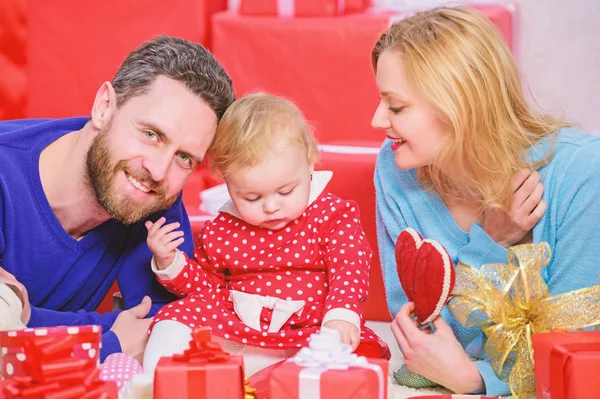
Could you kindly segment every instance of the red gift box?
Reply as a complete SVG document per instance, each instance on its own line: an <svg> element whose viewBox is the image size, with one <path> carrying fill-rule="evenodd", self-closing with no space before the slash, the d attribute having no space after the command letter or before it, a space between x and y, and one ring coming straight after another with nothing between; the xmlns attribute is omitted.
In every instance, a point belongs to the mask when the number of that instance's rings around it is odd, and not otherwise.
<svg viewBox="0 0 600 399"><path fill-rule="evenodd" d="M63 328L61 332L52 333L49 329L33 329L26 331L26 335L16 336L22 331L10 331L2 337L3 345L12 340L14 344L21 342L23 352L17 354L22 360L23 376L12 376L1 388L1 396L10 399L38 398L73 399L117 399L118 393L116 385L112 382L104 382L99 379L100 370L97 366L97 350L94 349L94 356L89 353L92 349L85 350L87 356L83 359L72 356L74 345L86 346L92 343L81 343L83 337L88 340L99 339L100 326L85 326L82 328L91 330L79 333L79 327L73 327ZM7 371L12 368L7 361Z"/></svg>
<svg viewBox="0 0 600 399"><path fill-rule="evenodd" d="M154 399L186 398L203 399L244 399L244 383L243 360L242 356L232 356L222 350L219 345L210 341L210 328L198 328L193 331L193 336L190 348L181 355L175 355L171 357L164 357L160 359L155 372L154 387Z"/></svg>
<svg viewBox="0 0 600 399"><path fill-rule="evenodd" d="M48 338L54 337L58 339L70 336L73 342L72 351L72 356L85 360L92 360L95 364L99 364L99 353L101 338L101 327L96 325L89 325L85 326L56 327L44 328L31 328L20 330L0 332L0 345L2 356L1 372L7 379L26 375L23 368L23 363L26 358L24 352L24 348L27 342L39 342Z"/></svg>
<svg viewBox="0 0 600 399"><path fill-rule="evenodd" d="M22 1L27 5L24 13L27 24L26 38L27 42L26 57L27 84L25 88L27 96L26 117L70 117L76 115L89 115L97 91L104 81L110 81L126 56L145 41L162 34L183 38L210 48L211 38L211 24L213 13L227 10L227 0L154 0L136 1L106 0L100 1L55 0L51 1Z"/></svg>
<svg viewBox="0 0 600 399"><path fill-rule="evenodd" d="M315 17L332 16L363 11L369 4L369 0L240 0L239 12L241 15L254 16L270 16L293 17Z"/></svg>
<svg viewBox="0 0 600 399"><path fill-rule="evenodd" d="M84 394L74 394L72 395L79 395L75 398L82 399L118 399L118 388L114 382L97 382L93 390ZM3 391L5 387L12 386L16 386L19 384L14 380L9 380L1 381L0 379L0 399L10 399L10 396L5 395ZM69 393L61 392L61 398L70 398L73 396L65 396Z"/></svg>
<svg viewBox="0 0 600 399"><path fill-rule="evenodd" d="M537 399L571 399L584 398L589 399L600 398L600 337L600 331L586 332L559 332L536 334L532 336L534 351L534 357Z"/></svg>
<svg viewBox="0 0 600 399"><path fill-rule="evenodd" d="M389 26L393 14L367 12L335 17L311 18L301 18L245 17L232 12L216 14L213 19L213 51L232 79L238 97L252 91L263 90L289 98L295 102L315 128L321 143L356 140L383 140L383 133L373 129L370 125L379 97L371 64L371 50L382 32ZM475 7L486 15L498 28L509 44L513 42L513 9L499 4L488 4Z"/></svg>
<svg viewBox="0 0 600 399"><path fill-rule="evenodd" d="M442 395L433 395L415 396L411 396L411 399L497 399L500 397L494 397L475 395L460 395L448 394L444 394Z"/></svg>
<svg viewBox="0 0 600 399"><path fill-rule="evenodd" d="M243 399L243 356L230 356L227 361L218 363L187 363L176 361L168 357L161 358L156 368L154 386L154 399L188 398L209 399Z"/></svg>
<svg viewBox="0 0 600 399"><path fill-rule="evenodd" d="M0 25L1 29L0 40L0 67L3 77L0 81L0 120L20 119L25 117L28 90L27 73L27 28L28 24L27 1L1 1L0 6Z"/></svg>
<svg viewBox="0 0 600 399"><path fill-rule="evenodd" d="M321 370L301 366L292 360L286 361L271 372L270 379L270 399L329 399L376 399L387 398L388 362L382 359L368 359L368 364L375 367L369 368L351 365L348 369L333 369ZM312 389L318 389L317 397Z"/></svg>

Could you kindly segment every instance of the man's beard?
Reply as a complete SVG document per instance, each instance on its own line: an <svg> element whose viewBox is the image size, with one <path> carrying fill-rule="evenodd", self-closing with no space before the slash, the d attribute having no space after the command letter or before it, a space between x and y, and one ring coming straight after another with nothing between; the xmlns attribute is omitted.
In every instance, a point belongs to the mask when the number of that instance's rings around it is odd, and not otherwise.
<svg viewBox="0 0 600 399"><path fill-rule="evenodd" d="M132 224L146 218L152 214L170 207L177 200L177 195L170 198L167 197L166 189L158 183L153 181L148 171L144 169L136 170L129 167L125 161L114 162L111 158L106 138L110 125L95 137L88 151L86 159L87 175L87 182L93 193L97 202L111 217L124 224ZM154 199L145 206L124 193L119 193L116 184L117 175L125 172L151 189Z"/></svg>

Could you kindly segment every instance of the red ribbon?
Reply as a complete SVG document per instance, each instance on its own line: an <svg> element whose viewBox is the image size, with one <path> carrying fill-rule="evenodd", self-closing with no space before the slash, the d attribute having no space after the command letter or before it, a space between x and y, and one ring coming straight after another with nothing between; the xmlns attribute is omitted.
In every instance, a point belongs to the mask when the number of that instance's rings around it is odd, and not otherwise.
<svg viewBox="0 0 600 399"><path fill-rule="evenodd" d="M99 379L99 370L93 360L78 359L71 356L73 345L77 343L77 338L72 335L64 337L51 337L26 341L22 347L25 355L24 368L28 377L14 377L14 384L4 386L3 392L8 399L35 399L108 398L102 387L106 384Z"/></svg>
<svg viewBox="0 0 600 399"><path fill-rule="evenodd" d="M192 332L192 338L190 342L189 349L185 350L181 355L177 354L173 355L172 360L180 362L185 362L193 364L210 363L220 363L229 360L230 355L222 349L220 344L211 341L210 327L203 327L201 328L195 328ZM200 393L205 394L207 390L207 372L206 368L193 368L188 371L187 382L188 396L192 393Z"/></svg>
<svg viewBox="0 0 600 399"><path fill-rule="evenodd" d="M211 341L210 327L203 327L201 328L195 328L192 332L192 338L189 349L185 350L182 355L176 354L171 357L175 361L196 363L215 362L224 362L228 360L230 355L222 349L220 344Z"/></svg>

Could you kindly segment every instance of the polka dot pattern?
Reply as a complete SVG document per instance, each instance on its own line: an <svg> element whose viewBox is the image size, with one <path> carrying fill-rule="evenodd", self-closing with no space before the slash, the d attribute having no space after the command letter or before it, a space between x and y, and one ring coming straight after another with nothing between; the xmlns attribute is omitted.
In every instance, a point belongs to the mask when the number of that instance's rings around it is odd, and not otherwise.
<svg viewBox="0 0 600 399"><path fill-rule="evenodd" d="M115 353L108 356L100 366L100 379L104 381L111 381L115 382L118 388L122 388L134 375L142 372L142 367L136 359L124 353Z"/></svg>
<svg viewBox="0 0 600 399"><path fill-rule="evenodd" d="M202 244L195 252L193 260L186 258L186 264L178 276L171 280L158 280L162 285L183 298L162 308L155 317L153 323L163 320L175 320L192 327L209 326L216 336L252 346L271 348L298 348L306 345L311 334L317 332L327 311L340 308L353 311L361 317L361 341L378 343L385 346L373 332L364 326L362 306L368 294L369 270L372 252L360 223L358 205L352 201L344 201L325 190L297 220L276 231L255 227L227 213L221 213L212 221L205 224L200 235ZM263 308L260 317L260 331L248 328L235 313L230 297L230 289L253 294L274 296L286 300L305 300L306 304L300 315L293 314L278 332L267 333L273 310Z"/></svg>
<svg viewBox="0 0 600 399"><path fill-rule="evenodd" d="M27 375L23 367L26 357L23 352L23 348L26 342L42 339L55 338L59 341L68 335L76 336L72 351L72 355L78 358L87 360L91 359L99 363L99 351L101 344L101 330L99 326L72 326L68 327L28 328L19 330L3 331L0 332L0 342L2 346L0 350L2 354L2 373L14 377L19 377Z"/></svg>

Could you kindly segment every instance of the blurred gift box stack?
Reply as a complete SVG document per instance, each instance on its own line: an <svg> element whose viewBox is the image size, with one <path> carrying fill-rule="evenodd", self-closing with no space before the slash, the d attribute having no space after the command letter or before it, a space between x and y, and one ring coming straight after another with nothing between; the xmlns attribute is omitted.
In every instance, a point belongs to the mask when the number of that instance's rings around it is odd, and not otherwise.
<svg viewBox="0 0 600 399"><path fill-rule="evenodd" d="M330 187L339 197L356 200L361 209L361 218L370 243L376 253L374 190L372 180L375 158L384 136L370 127L370 121L378 100L370 58L371 50L378 37L393 21L421 8L442 4L439 0L231 0L202 0L145 1L143 8L135 1L107 0L100 2L83 2L75 0L10 0L0 5L0 66L5 75L0 82L0 119L60 117L89 115L96 91L105 80L111 79L125 56L143 41L160 34L182 37L202 44L211 50L229 73L238 97L251 91L262 90L287 97L297 103L316 130L323 150L320 168L335 171ZM192 175L183 193L195 237L206 219L212 217L219 204L202 205L202 199L215 200L213 195L200 196L201 192L220 183L203 165ZM463 2L479 9L495 24L511 46L514 42L515 7L512 3L481 2ZM370 320L389 320L378 259L375 255L371 268L371 292L365 307L365 317ZM104 311L112 309L112 301L108 297L98 310ZM216 190L216 201L223 201L223 196Z"/></svg>
<svg viewBox="0 0 600 399"><path fill-rule="evenodd" d="M153 395L155 399L175 398L180 399L313 399L317 398L354 399L386 399L388 362L382 359L369 359L353 354L350 344L343 344L337 331L324 328L320 333L312 335L309 346L301 349L295 356L275 364L259 372L251 381L245 378L242 356L229 354L217 343L213 341L209 327L193 329L189 348L182 353L161 358L155 371ZM30 329L0 332L0 344L4 356L0 361L5 379L0 381L0 399L118 399L117 386L113 380L100 378L97 349L100 341L100 326L79 326Z"/></svg>
<svg viewBox="0 0 600 399"><path fill-rule="evenodd" d="M229 0L147 0L142 7L135 1L107 0L100 2L83 2L76 0L10 0L0 2L0 67L4 74L0 84L0 119L60 117L88 115L97 90L103 81L111 79L125 56L143 41L160 34L183 37L207 46L230 74L238 97L249 92L262 90L287 97L297 103L314 127L320 140L322 153L320 168L335 171L329 187L341 197L357 201L361 208L361 218L370 243L376 254L375 201L372 179L375 160L384 135L371 128L370 121L378 100L370 56L372 47L381 33L393 22L420 9L443 3L435 0ZM83 374L63 379L81 396L116 397L116 388L108 383L104 385L88 372L95 369L99 339L80 338L91 332L83 327L72 337L67 328L46 330L47 338L55 335L63 340L38 341L31 345L31 329L11 336L2 334L3 375L12 379L1 383L0 396L19 397L21 391L55 383L60 373L50 377L42 366L56 361L69 363L65 356L79 357ZM593 332L540 334L534 337L538 398L592 398L600 392L597 376L600 372L600 336ZM206 219L212 217L221 203L227 200L226 193L204 165L192 175L184 191L184 200L196 235ZM158 368L158 384L175 369L192 369L201 374L208 370L219 381L227 381L239 398L250 393L244 392L239 361L222 355L198 362L203 355L197 350L185 358L165 359ZM463 2L483 12L495 25L513 49L516 41L517 9L513 3L493 1ZM371 268L371 292L364 310L367 320L389 320L378 259L375 255ZM297 362L280 365L274 379L264 378L282 397L298 397L303 367ZM379 373L365 362L348 367L358 367L352 375L364 375L365 388L375 398L383 397ZM322 396L342 399L339 389L328 390ZM336 372L325 372L319 382L338 379ZM197 335L197 344L206 349L207 336ZM99 310L104 312L113 306L108 297ZM185 391L191 382L185 379L177 386ZM223 380L215 369L216 362L223 366ZM285 391L290 386L295 387L289 395ZM379 366L387 376L386 365ZM321 389L319 383L309 389Z"/></svg>

